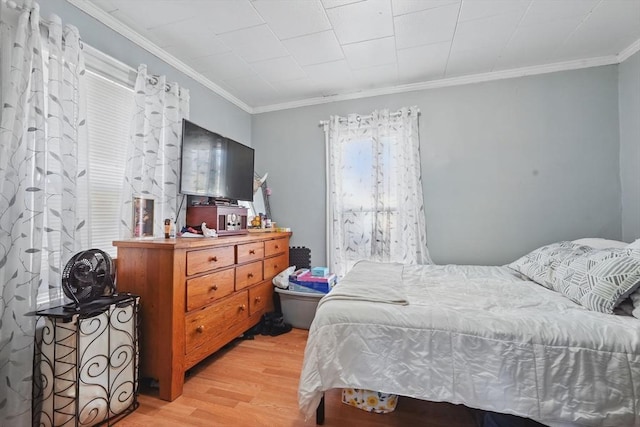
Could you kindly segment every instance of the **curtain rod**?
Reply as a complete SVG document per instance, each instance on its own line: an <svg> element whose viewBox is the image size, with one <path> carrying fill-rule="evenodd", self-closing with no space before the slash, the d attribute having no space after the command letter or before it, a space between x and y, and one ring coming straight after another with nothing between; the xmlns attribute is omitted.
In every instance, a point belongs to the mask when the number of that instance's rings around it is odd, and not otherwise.
<svg viewBox="0 0 640 427"><path fill-rule="evenodd" d="M366 119L371 118L371 115L357 115L355 120L359 121L362 119ZM319 126L323 126L328 125L329 121L327 120L322 120L319 122ZM402 111L397 111L390 113L390 116L394 117L400 115ZM348 120L348 118L344 117L340 117L338 122L343 122ZM419 116L421 114L420 109L415 110ZM412 109L408 109L409 113L411 113Z"/></svg>
<svg viewBox="0 0 640 427"><path fill-rule="evenodd" d="M17 12L22 12L26 10L32 9L32 2L28 2L24 5L18 5L15 1L11 0L1 0L2 4L6 5L8 8L13 10ZM39 24L43 26L48 28L50 25L50 21L42 18L40 15L40 20Z"/></svg>

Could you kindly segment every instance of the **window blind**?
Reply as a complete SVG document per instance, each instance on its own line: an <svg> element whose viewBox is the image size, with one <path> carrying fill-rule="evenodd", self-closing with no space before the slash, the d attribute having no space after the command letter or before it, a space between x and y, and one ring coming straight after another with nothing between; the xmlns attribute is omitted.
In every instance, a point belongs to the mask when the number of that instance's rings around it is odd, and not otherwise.
<svg viewBox="0 0 640 427"><path fill-rule="evenodd" d="M133 116L134 93L132 89L121 85L88 70L87 75L87 121L89 141L89 186L90 200L88 206L90 211L89 220L91 247L101 249L115 258L116 250L111 242L119 237L120 200L126 160L127 143L129 136L130 121Z"/></svg>

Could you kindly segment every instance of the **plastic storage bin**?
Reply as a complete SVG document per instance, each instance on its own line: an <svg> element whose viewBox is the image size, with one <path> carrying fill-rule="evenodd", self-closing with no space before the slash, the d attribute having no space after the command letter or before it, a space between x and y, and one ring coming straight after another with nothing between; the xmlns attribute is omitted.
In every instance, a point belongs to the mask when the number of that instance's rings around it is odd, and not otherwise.
<svg viewBox="0 0 640 427"><path fill-rule="evenodd" d="M287 290L275 287L275 292L279 293L284 322L291 324L294 328L305 329L309 329L314 317L319 300L327 294L315 292L311 290L307 291L297 290Z"/></svg>

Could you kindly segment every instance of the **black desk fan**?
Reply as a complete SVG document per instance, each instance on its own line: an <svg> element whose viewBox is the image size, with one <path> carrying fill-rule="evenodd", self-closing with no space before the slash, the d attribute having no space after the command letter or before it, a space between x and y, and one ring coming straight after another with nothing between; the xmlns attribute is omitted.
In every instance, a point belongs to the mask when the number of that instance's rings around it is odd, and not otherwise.
<svg viewBox="0 0 640 427"><path fill-rule="evenodd" d="M75 254L67 263L62 273L62 285L64 293L67 297L74 301L64 309L79 311L84 308L88 308L94 301L103 297L112 296L115 292L115 284L113 276L114 272L112 258L104 251L97 249L89 249Z"/></svg>

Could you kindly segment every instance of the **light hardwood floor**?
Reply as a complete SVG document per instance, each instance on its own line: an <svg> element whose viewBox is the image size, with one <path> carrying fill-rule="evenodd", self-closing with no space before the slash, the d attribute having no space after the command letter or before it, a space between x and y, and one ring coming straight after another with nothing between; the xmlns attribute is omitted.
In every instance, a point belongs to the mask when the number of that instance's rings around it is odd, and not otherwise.
<svg viewBox="0 0 640 427"><path fill-rule="evenodd" d="M315 426L315 418L305 421L298 411L297 402L297 388L308 331L295 329L288 333L276 337L256 336L254 340L237 340L197 365L187 375L183 395L171 403L155 398L153 389L142 389L139 397L140 407L134 412L117 423L119 427L158 426L212 426L221 425L244 426L276 426L280 427ZM339 390L332 390L326 394L326 406L325 426L400 426L475 427L474 417L468 408L445 403L435 403L400 397L395 411L389 414L373 414L342 404Z"/></svg>

